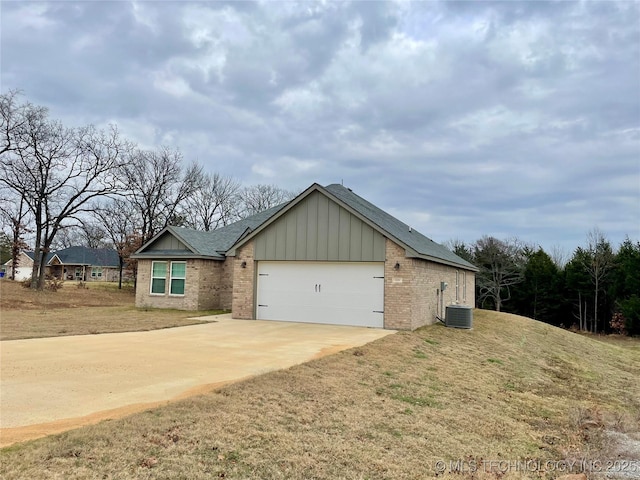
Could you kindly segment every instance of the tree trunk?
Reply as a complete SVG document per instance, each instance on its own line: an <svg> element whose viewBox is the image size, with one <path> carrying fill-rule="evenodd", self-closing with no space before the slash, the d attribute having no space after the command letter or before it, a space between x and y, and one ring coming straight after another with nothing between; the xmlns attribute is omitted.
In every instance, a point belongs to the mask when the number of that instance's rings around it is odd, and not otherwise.
<svg viewBox="0 0 640 480"><path fill-rule="evenodd" d="M119 274L118 289L122 289L123 267L124 263L124 259L120 256L119 257Z"/></svg>
<svg viewBox="0 0 640 480"><path fill-rule="evenodd" d="M39 276L41 268L41 247L42 227L40 223L36 221L36 233L34 249L31 282L30 289L39 289Z"/></svg>
<svg viewBox="0 0 640 480"><path fill-rule="evenodd" d="M581 296L581 292L578 292L579 296L579 330L582 331L584 330L583 323L582 304Z"/></svg>
<svg viewBox="0 0 640 480"><path fill-rule="evenodd" d="M594 311L594 326L593 333L597 334L598 312L598 299L599 283L599 279L597 274L595 280L595 290Z"/></svg>

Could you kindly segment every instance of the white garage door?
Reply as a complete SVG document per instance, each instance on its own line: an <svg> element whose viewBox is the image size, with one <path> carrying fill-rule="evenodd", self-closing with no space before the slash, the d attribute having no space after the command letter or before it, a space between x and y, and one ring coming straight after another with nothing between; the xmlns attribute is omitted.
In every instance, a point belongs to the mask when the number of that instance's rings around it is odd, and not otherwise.
<svg viewBox="0 0 640 480"><path fill-rule="evenodd" d="M373 263L347 262L266 262L258 262L257 297L257 319L378 327L383 327L384 282L384 264L380 262Z"/></svg>

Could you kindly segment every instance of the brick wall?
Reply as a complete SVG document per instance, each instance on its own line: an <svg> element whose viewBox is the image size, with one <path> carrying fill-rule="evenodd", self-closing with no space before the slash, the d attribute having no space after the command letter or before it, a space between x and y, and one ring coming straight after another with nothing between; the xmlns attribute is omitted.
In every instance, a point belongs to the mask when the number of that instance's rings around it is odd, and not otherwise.
<svg viewBox="0 0 640 480"><path fill-rule="evenodd" d="M225 308L222 303L227 293L228 288L221 280L224 270L224 262L212 260L188 259L186 263L186 270L185 291L184 295L169 295L170 267L171 260L167 260L166 294L150 294L150 285L152 260L138 260L138 276L136 290L136 307L171 308L182 310L201 310L219 308Z"/></svg>
<svg viewBox="0 0 640 480"><path fill-rule="evenodd" d="M195 265L198 272L194 279L197 278L199 283L197 307L198 310L217 309L231 309L230 295L232 278L228 274L229 269L228 265L229 258L224 261L210 260L195 260Z"/></svg>
<svg viewBox="0 0 640 480"><path fill-rule="evenodd" d="M400 247L393 242L387 239L386 242L386 257L384 269L385 284L384 293L384 327L388 329L395 329L404 330L411 329L411 323L413 292L412 286L413 276L412 259L406 258L405 253L405 249ZM398 269L394 268L396 264L400 265Z"/></svg>
<svg viewBox="0 0 640 480"><path fill-rule="evenodd" d="M444 316L444 312L440 313L440 285L442 281L449 283L443 295L444 307L456 303L475 306L475 281L473 272L467 271L421 259L405 258L405 250L387 238L386 244L385 279L385 317L384 324L385 328L406 330L413 329L436 322L436 315ZM458 297L456 301L456 272L458 272ZM466 282L466 299L464 293L464 282ZM399 264L399 269L395 268L395 264Z"/></svg>
<svg viewBox="0 0 640 480"><path fill-rule="evenodd" d="M454 303L475 306L475 273L424 260L405 257L405 250L390 240L386 240L386 247L384 302L385 306L384 327L389 329L410 330L436 322L436 315L445 315L440 310L439 290L441 281L447 282L448 286L444 293L444 307ZM150 295L151 260L139 260L136 296L136 307L172 308L186 310L200 310L218 308L232 309L233 318L253 319L255 314L255 278L254 243L250 242L237 251L236 257L229 257L224 261L189 259L187 263L185 296ZM458 274L458 298L456 301L456 270ZM167 293L169 288L169 272L167 272ZM242 262L246 262L246 267L242 268ZM395 268L396 262L400 268ZM466 282L466 297L464 286Z"/></svg>
<svg viewBox="0 0 640 480"><path fill-rule="evenodd" d="M224 262L221 262L220 269L220 296L219 298L220 308L231 310L232 308L233 290L234 268L234 263L235 257L227 257Z"/></svg>
<svg viewBox="0 0 640 480"><path fill-rule="evenodd" d="M254 260L254 242L251 241L236 251L236 256L228 258L233 262L233 283L232 306L232 314L233 318L242 319L251 319L255 318L254 313L254 294L255 272L256 264ZM241 267L243 262L247 262L245 268Z"/></svg>

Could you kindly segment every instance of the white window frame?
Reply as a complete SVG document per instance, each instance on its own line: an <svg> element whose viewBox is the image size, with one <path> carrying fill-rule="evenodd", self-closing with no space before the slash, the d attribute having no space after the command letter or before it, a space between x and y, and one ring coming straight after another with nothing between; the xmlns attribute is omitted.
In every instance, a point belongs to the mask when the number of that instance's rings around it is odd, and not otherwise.
<svg viewBox="0 0 640 480"><path fill-rule="evenodd" d="M168 292L170 296L184 296L186 289L186 285L187 261L178 261L174 262L170 262L169 275L170 279L169 280L169 287ZM183 289L183 293L172 293L173 281L176 280L184 280ZM176 276L173 276L173 264L184 264L184 276L180 277Z"/></svg>
<svg viewBox="0 0 640 480"><path fill-rule="evenodd" d="M167 267L170 263L166 261L152 261L151 267L150 284L150 295L159 296L164 296L167 292L167 284L166 280L167 274ZM164 277L158 277L154 277L154 265L157 263L165 263L165 273ZM164 280L164 288L162 292L153 292L153 284L155 279L162 279Z"/></svg>
<svg viewBox="0 0 640 480"><path fill-rule="evenodd" d="M466 273L464 270L462 273L463 291L463 301L465 301L466 303L467 297L467 290Z"/></svg>
<svg viewBox="0 0 640 480"><path fill-rule="evenodd" d="M99 267L93 267L92 265L91 270L91 277L94 278L101 278L103 273L103 268L98 266Z"/></svg>
<svg viewBox="0 0 640 480"><path fill-rule="evenodd" d="M457 303L460 299L459 292L459 270L456 270L455 275L455 299Z"/></svg>

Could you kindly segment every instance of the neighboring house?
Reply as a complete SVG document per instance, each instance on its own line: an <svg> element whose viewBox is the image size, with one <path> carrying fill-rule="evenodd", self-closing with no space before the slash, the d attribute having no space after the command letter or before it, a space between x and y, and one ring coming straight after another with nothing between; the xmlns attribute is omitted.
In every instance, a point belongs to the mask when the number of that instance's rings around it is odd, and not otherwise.
<svg viewBox="0 0 640 480"><path fill-rule="evenodd" d="M103 248L97 249L79 246L74 246L52 252L45 256L45 276L66 280L99 281L117 281L119 274L119 260L117 252L113 249ZM20 281L30 278L33 266L34 251L27 251L20 254L18 265L15 274L15 280ZM11 269L12 259L5 264L7 278L11 275Z"/></svg>
<svg viewBox="0 0 640 480"><path fill-rule="evenodd" d="M453 253L337 183L326 187L315 184L289 202L222 228L209 232L168 226L131 256L139 261L135 305L192 310L219 308L231 309L233 318L293 321L379 327L410 330L435 322L441 306L456 303L475 306L475 267ZM447 288L441 293L441 282L449 283Z"/></svg>
<svg viewBox="0 0 640 480"><path fill-rule="evenodd" d="M18 265L15 271L15 281L22 281L27 279L31 277L32 268L33 262L33 252L28 252L30 255L27 254L27 252L20 252L18 259ZM11 278L13 258L3 264L5 271L5 278Z"/></svg>

